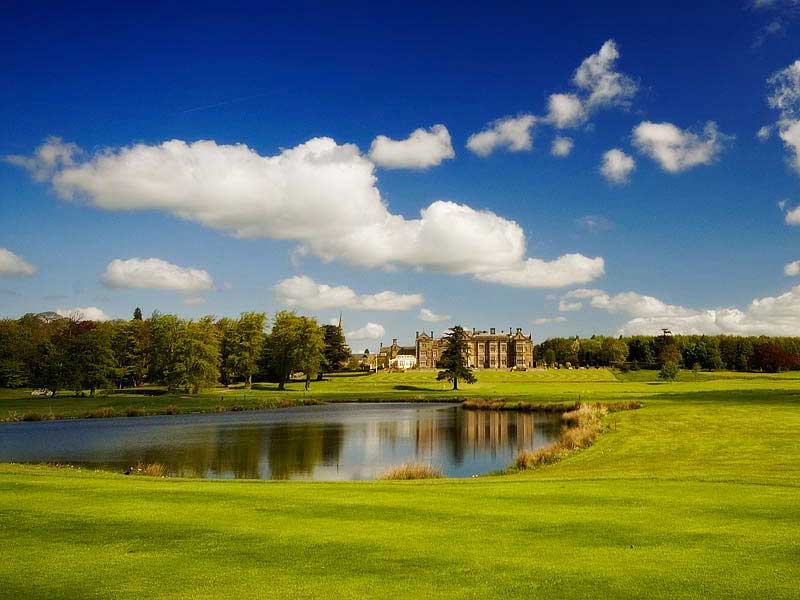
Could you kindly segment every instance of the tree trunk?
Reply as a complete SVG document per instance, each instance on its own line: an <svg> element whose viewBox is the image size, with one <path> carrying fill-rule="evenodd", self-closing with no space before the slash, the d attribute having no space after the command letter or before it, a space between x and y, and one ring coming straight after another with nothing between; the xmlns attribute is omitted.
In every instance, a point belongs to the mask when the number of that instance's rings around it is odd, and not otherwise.
<svg viewBox="0 0 800 600"><path fill-rule="evenodd" d="M247 389L251 389L252 387L252 374L250 374L247 379L247 383L246 385Z"/></svg>
<svg viewBox="0 0 800 600"><path fill-rule="evenodd" d="M453 390L458 390L458 378L456 377L454 377L453 382Z"/></svg>
<svg viewBox="0 0 800 600"><path fill-rule="evenodd" d="M308 391L310 388L310 374L306 373L305 384L305 391Z"/></svg>
<svg viewBox="0 0 800 600"><path fill-rule="evenodd" d="M281 391L285 390L285 379L282 378L279 382L278 386L278 390Z"/></svg>

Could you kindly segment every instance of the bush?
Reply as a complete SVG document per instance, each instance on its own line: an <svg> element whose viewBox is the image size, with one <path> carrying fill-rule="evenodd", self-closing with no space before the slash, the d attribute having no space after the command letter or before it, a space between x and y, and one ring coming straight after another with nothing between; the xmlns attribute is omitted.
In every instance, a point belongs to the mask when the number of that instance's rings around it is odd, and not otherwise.
<svg viewBox="0 0 800 600"><path fill-rule="evenodd" d="M125 414L128 417L139 417L147 415L143 408L134 407L130 407L126 409Z"/></svg>
<svg viewBox="0 0 800 600"><path fill-rule="evenodd" d="M672 382L676 380L680 372L680 369L677 363L673 361L669 361L664 364L659 373L658 377L662 380Z"/></svg>

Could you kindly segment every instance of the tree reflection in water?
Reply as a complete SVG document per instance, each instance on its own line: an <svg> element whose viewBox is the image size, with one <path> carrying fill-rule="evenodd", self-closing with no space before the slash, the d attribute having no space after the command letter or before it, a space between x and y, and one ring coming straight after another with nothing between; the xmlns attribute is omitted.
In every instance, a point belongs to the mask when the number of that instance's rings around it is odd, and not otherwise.
<svg viewBox="0 0 800 600"><path fill-rule="evenodd" d="M140 463L162 463L170 475L210 478L296 479L372 479L391 466L407 461L427 462L441 467L448 476L468 476L507 467L520 449L545 446L555 441L561 432L559 416L507 411L468 411L452 405L364 404L360 405L331 405L253 414L191 415L153 419L110 419L103 422L65 422L53 427L41 423L0 425L5 440L0 449L0 461L68 462L121 470Z"/></svg>

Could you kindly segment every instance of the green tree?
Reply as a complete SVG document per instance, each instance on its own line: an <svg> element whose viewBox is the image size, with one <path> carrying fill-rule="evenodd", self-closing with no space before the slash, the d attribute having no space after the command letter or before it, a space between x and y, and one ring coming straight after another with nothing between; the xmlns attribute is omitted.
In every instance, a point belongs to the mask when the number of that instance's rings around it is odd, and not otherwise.
<svg viewBox="0 0 800 600"><path fill-rule="evenodd" d="M234 323L232 340L227 358L228 367L235 376L244 379L248 389L251 389L253 376L257 371L260 358L263 350L265 335L266 316L264 313L246 312L241 314L239 319Z"/></svg>
<svg viewBox="0 0 800 600"><path fill-rule="evenodd" d="M266 370L272 374L278 382L278 389L283 391L293 369L294 351L297 342L296 335L297 315L290 311L279 311L276 315L270 332L265 343L265 357L267 361Z"/></svg>
<svg viewBox="0 0 800 600"><path fill-rule="evenodd" d="M183 387L195 395L203 388L215 384L219 378L219 343L218 332L211 317L205 317L197 321L187 321L180 323L177 353L177 379Z"/></svg>
<svg viewBox="0 0 800 600"><path fill-rule="evenodd" d="M676 380L679 374L680 369L677 362L671 361L667 361L662 367L659 373L659 379L666 381L672 382Z"/></svg>
<svg viewBox="0 0 800 600"><path fill-rule="evenodd" d="M319 378L321 379L324 371L334 371L340 369L345 362L350 358L351 352L347 344L340 326L336 325L322 325L324 342L323 358L319 372Z"/></svg>
<svg viewBox="0 0 800 600"><path fill-rule="evenodd" d="M137 321L141 321L143 320L142 316L142 312L140 308L136 307L133 314L133 320Z"/></svg>
<svg viewBox="0 0 800 600"><path fill-rule="evenodd" d="M324 357L323 352L325 347L324 334L322 329L314 318L297 316L296 329L296 344L293 359L294 368L301 371L305 374L305 391L309 390L311 378L317 375L320 370Z"/></svg>
<svg viewBox="0 0 800 600"><path fill-rule="evenodd" d="M445 347L440 357L439 364L444 370L440 371L437 375L437 380L443 380L452 381L453 385L453 390L458 390L458 382L461 380L469 384L477 381L474 375L468 365L468 342L466 333L461 326L455 326L449 332L445 334Z"/></svg>

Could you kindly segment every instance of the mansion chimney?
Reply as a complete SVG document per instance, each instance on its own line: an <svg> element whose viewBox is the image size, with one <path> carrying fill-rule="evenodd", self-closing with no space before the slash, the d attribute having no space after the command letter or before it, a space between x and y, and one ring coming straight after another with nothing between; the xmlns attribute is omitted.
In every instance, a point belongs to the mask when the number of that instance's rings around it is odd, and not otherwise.
<svg viewBox="0 0 800 600"><path fill-rule="evenodd" d="M494 328L490 328L490 335L495 335L496 333L496 329Z"/></svg>

